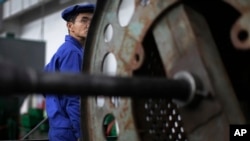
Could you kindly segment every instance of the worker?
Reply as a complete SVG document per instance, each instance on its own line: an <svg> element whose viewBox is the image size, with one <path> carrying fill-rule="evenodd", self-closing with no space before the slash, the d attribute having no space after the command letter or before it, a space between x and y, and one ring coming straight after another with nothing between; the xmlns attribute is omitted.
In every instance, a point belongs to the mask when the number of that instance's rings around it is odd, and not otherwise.
<svg viewBox="0 0 250 141"><path fill-rule="evenodd" d="M95 4L87 3L72 5L61 12L62 19L66 21L66 26L69 34L65 35L65 40L52 57L49 63L45 66L44 70L47 72L60 72L81 73L82 69L84 54L84 47L88 32L89 27L94 13L95 8ZM49 130L48 137L50 141L75 141L80 140L81 136L80 123L80 96L76 94L45 94L46 112L48 117L49 123Z"/></svg>

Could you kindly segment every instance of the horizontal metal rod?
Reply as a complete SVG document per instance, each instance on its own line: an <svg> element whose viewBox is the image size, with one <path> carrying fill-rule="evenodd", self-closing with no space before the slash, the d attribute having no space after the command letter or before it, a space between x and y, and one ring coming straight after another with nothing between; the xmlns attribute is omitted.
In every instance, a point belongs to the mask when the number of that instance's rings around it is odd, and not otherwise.
<svg viewBox="0 0 250 141"><path fill-rule="evenodd" d="M79 94L82 96L95 96L99 95L108 96L119 96L144 98L147 97L163 97L174 98L180 100L186 100L189 98L191 89L188 81L182 79L178 80L164 78L146 77L125 77L97 75L83 74L84 73L77 74L73 73L45 72L35 70L31 68L19 68L9 64L0 63L0 93L4 95L9 94L47 93L64 94Z"/></svg>

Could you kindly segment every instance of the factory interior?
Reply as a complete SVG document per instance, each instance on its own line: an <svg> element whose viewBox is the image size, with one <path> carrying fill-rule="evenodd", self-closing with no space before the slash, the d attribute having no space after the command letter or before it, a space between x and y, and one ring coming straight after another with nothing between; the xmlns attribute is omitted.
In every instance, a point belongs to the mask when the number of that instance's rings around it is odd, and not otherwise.
<svg viewBox="0 0 250 141"><path fill-rule="evenodd" d="M250 58L250 0L215 0L211 1L189 0L17 0L0 0L0 110L0 141L34 141L39 140L48 141L49 122L46 111L46 101L43 93L53 92L59 95L66 93L71 94L80 93L81 132L84 136L79 140L83 141L231 141L231 125L250 125L250 101L248 97L250 90L250 66L247 62ZM59 46L67 33L65 23L61 18L61 11L70 5L87 2L96 4L95 12L91 23L86 42L82 74L67 74L58 72L47 73L42 70Z"/></svg>

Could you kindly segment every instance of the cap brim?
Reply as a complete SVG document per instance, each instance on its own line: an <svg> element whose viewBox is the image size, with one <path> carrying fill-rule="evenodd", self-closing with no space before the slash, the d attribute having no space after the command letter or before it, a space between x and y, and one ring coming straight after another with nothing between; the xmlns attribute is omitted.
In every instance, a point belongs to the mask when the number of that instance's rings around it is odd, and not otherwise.
<svg viewBox="0 0 250 141"><path fill-rule="evenodd" d="M66 9L62 12L62 17L65 21L69 21L69 20L72 14L73 15L79 13L93 13L95 9L95 5L93 4L89 4L85 5L77 5L70 7Z"/></svg>

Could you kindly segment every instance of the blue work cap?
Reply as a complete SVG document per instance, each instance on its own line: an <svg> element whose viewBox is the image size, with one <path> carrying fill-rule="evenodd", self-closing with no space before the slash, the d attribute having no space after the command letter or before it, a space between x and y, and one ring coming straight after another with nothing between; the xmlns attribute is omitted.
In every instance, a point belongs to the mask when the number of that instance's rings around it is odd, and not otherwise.
<svg viewBox="0 0 250 141"><path fill-rule="evenodd" d="M93 4L87 3L83 3L85 4L80 4L71 6L67 8L63 11L61 15L62 17L65 21L69 21L71 16L72 16L79 13L93 13L95 9L95 5Z"/></svg>

